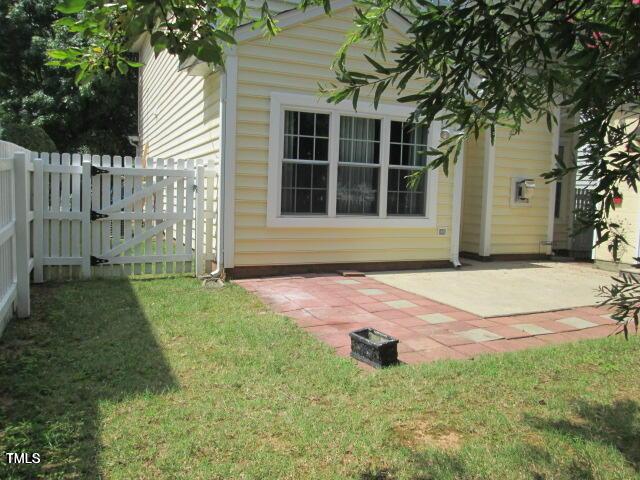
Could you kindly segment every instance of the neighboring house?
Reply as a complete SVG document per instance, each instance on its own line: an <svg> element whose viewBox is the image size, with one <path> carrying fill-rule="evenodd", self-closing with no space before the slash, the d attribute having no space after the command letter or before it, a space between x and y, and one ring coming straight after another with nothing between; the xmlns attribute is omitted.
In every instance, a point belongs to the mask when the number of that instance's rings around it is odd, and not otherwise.
<svg viewBox="0 0 640 480"><path fill-rule="evenodd" d="M620 191L619 204L615 206L610 215L610 220L620 225L619 230L625 237L628 244L621 245L617 254L618 258L614 259L613 253L608 249L608 243L603 243L595 248L593 258L597 266L608 269L618 269L638 265L636 258L640 257L640 193L634 190L624 183L619 186ZM612 119L620 128L624 126L626 131L631 131L635 129L640 129L640 120L636 113L621 111Z"/></svg>
<svg viewBox="0 0 640 480"><path fill-rule="evenodd" d="M238 45L229 51L224 70L193 62L182 64L165 52L155 57L146 37L136 44L141 58L139 135L146 152L153 157L205 158L220 169L221 247L223 267L234 275L352 269L419 268L459 264L459 253L484 258L535 258L551 254L551 244L564 242L570 209L568 202L556 219L555 184L547 184L539 175L551 168L561 140L560 129L549 132L544 121L524 126L522 134L510 138L507 129L499 129L493 146L485 133L466 144L462 155L447 177L441 170L430 171L418 190L409 190L405 177L426 162L420 151L437 144L444 133L437 122L428 130L404 124L413 107L396 102L393 89L387 90L376 110L362 91L357 112L349 102L332 106L318 96L318 83L336 81L330 65L352 23L354 12L350 1L335 1L331 18L320 7L285 11L278 16L282 32L270 40L248 26L237 30ZM393 44L404 40L408 22L400 15L393 15L386 39L391 51ZM364 71L371 67L362 56L367 47L360 45L350 49L349 64ZM571 187L562 185L561 198L570 203ZM563 238L554 236L555 225Z"/></svg>

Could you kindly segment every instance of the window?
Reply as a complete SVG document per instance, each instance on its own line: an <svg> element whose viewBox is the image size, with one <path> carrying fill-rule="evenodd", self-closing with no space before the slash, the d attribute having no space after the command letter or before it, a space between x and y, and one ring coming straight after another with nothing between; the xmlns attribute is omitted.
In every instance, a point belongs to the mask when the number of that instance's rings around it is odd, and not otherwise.
<svg viewBox="0 0 640 480"><path fill-rule="evenodd" d="M329 139L329 115L286 110L284 124L284 151L282 163L281 214L327 214L328 145Z"/></svg>
<svg viewBox="0 0 640 480"><path fill-rule="evenodd" d="M347 116L340 116L340 129L337 190L337 214L348 214L374 215L378 213L378 202L380 155L380 120Z"/></svg>
<svg viewBox="0 0 640 480"><path fill-rule="evenodd" d="M433 146L440 134L440 124L436 121L429 130L406 122L413 108L402 105L380 105L376 108L365 102L359 103L357 112L348 104L329 105L312 96L273 92L271 96L267 216L267 225L277 227L424 227L436 227L437 171L430 171L422 177L416 189L409 188L409 176L428 165L427 149Z"/></svg>
<svg viewBox="0 0 640 480"><path fill-rule="evenodd" d="M422 126L415 126L406 122L391 121L387 199L387 215L412 215L425 216L425 208L426 184L425 179L426 173L422 175L417 186L410 188L410 175L414 174L426 166L427 158L426 152L428 147L428 130Z"/></svg>

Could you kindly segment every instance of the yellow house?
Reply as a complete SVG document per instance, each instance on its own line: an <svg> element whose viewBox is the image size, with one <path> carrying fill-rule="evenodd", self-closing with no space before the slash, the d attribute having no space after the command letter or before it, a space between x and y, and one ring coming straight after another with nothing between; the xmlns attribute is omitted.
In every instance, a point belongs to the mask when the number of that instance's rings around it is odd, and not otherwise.
<svg viewBox="0 0 640 480"><path fill-rule="evenodd" d="M615 206L610 215L610 221L620 224L619 230L624 236L628 244L620 245L616 259L608 247L608 243L604 243L595 247L593 257L596 265L602 268L615 270L639 264L635 259L640 257L640 194L624 183L618 186L620 191L619 204ZM612 120L619 128L625 127L625 131L630 132L640 128L640 120L635 113L622 110L616 114ZM621 145L620 149L625 147Z"/></svg>
<svg viewBox="0 0 640 480"><path fill-rule="evenodd" d="M354 10L350 1L334 1L332 17L326 16L320 6L301 11L283 3L278 18L282 31L270 40L248 26L236 31L237 46L228 51L224 71L196 62L180 63L165 52L156 57L146 38L141 38L136 46L142 62L139 89L139 139L148 154L155 157L204 158L220 170L218 266L235 276L344 269L373 270L459 265L460 253L483 258L526 258L547 256L554 239L555 184L548 184L539 176L553 165L560 141L559 129L549 132L545 123L528 124L520 135L510 138L507 130L499 130L493 145L485 133L476 141L469 141L448 176L440 170L430 171L418 189L409 189L406 177L430 160L420 152L437 145L444 132L437 122L428 129L407 124L412 106L398 103L390 88L374 109L372 96L362 95L356 112L350 101L334 106L318 96L318 84L336 80L330 68L336 51L353 25ZM400 15L392 15L386 39L390 47L406 39L407 20ZM359 45L349 51L350 66L366 71L370 66L363 57L367 46Z"/></svg>

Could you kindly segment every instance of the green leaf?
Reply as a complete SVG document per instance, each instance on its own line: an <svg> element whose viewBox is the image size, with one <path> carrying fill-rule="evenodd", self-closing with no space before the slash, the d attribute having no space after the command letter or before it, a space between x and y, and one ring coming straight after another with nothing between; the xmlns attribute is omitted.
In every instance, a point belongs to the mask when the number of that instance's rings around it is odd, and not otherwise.
<svg viewBox="0 0 640 480"><path fill-rule="evenodd" d="M128 72L129 68L129 67L126 62L122 60L118 60L116 64L117 67L119 72L124 75Z"/></svg>
<svg viewBox="0 0 640 480"><path fill-rule="evenodd" d="M235 9L232 8L228 6L219 6L218 9L226 16L234 19L238 18L238 14Z"/></svg>
<svg viewBox="0 0 640 480"><path fill-rule="evenodd" d="M225 42L231 44L235 44L237 43L234 37L231 35L223 31L219 30L214 30L213 33L216 37Z"/></svg>
<svg viewBox="0 0 640 480"><path fill-rule="evenodd" d="M87 3L87 0L65 0L56 6L56 10L64 14L73 14L81 12L85 7Z"/></svg>
<svg viewBox="0 0 640 480"><path fill-rule="evenodd" d="M49 50L48 49L47 54L50 58L58 60L62 60L66 59L70 56L67 51L63 50Z"/></svg>

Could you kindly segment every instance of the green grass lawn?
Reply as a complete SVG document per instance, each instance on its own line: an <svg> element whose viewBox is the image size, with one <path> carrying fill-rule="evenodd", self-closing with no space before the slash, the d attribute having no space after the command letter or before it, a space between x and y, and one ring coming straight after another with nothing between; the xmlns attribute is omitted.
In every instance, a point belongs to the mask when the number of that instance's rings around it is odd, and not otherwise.
<svg viewBox="0 0 640 480"><path fill-rule="evenodd" d="M217 290L203 288L197 280L184 278L75 282L33 288L33 318L11 323L0 341L0 454L5 451L40 452L44 462L36 466L8 467L0 457L0 478L159 478L212 479L218 478L295 479L446 479L450 478L595 479L638 478L640 467L639 365L640 341L618 337L551 348L485 357L474 361L449 362L365 372L297 328L290 320L270 312L254 297L234 285Z"/></svg>

